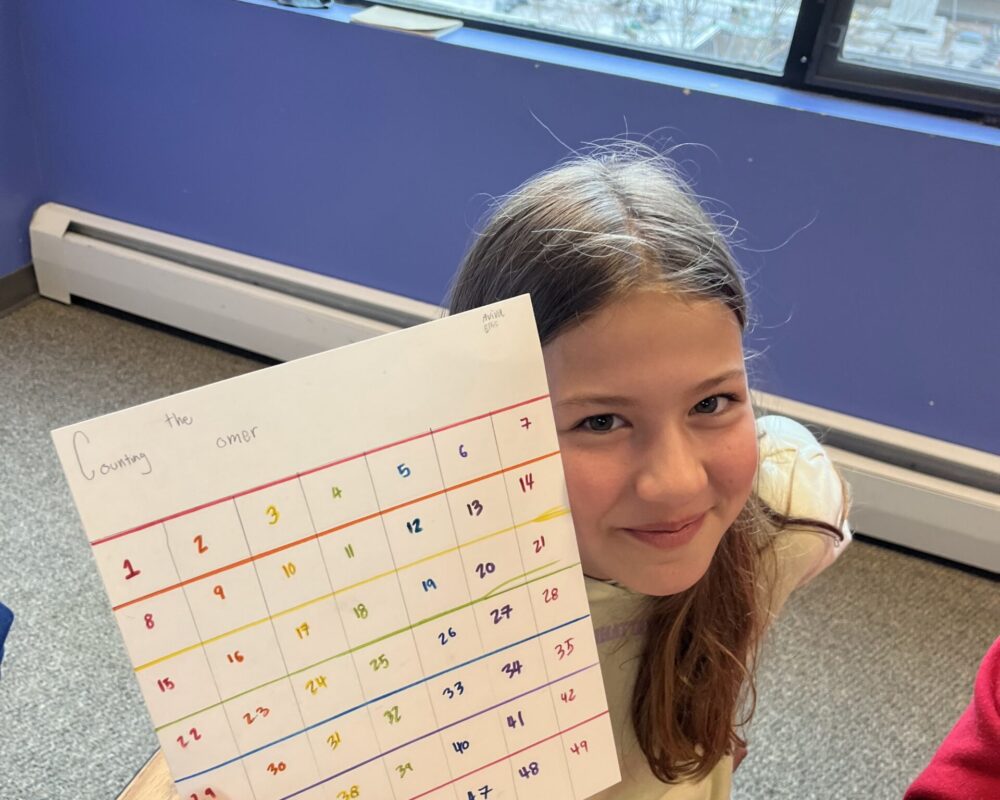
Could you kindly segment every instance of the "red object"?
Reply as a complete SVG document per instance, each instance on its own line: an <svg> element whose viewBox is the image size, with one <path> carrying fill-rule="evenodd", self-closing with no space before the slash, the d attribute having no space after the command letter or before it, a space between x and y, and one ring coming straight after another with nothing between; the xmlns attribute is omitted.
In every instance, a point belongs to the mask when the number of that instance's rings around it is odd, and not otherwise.
<svg viewBox="0 0 1000 800"><path fill-rule="evenodd" d="M903 800L997 800L1000 796L1000 638L998 638L984 657L976 677L972 701L932 758L931 762L907 790Z"/></svg>

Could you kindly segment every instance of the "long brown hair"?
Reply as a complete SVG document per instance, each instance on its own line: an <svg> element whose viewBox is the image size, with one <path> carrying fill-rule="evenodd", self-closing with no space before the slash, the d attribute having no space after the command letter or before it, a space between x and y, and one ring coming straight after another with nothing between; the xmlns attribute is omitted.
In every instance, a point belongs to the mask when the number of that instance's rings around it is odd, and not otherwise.
<svg viewBox="0 0 1000 800"><path fill-rule="evenodd" d="M571 158L521 185L498 203L464 259L450 294L449 311L455 313L530 292L542 346L571 326L632 291L652 288L719 300L732 310L744 330L749 320L745 285L724 233L700 205L670 159L643 145L617 142ZM704 778L726 753L745 743L739 732L752 716L756 698L754 672L757 650L769 616L768 588L774 584L774 534L791 524L807 525L841 537L838 528L809 520L792 519L767 507L754 492L720 543L706 574L691 588L676 595L648 598L642 621L645 640L632 697L631 718L637 739L655 776L665 782Z"/></svg>

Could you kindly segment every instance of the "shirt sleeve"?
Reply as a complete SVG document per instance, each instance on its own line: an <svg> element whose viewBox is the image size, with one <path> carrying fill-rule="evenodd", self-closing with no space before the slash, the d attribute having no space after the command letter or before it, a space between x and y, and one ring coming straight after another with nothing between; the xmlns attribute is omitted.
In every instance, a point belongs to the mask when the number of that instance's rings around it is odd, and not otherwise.
<svg viewBox="0 0 1000 800"><path fill-rule="evenodd" d="M907 790L904 800L968 800L972 798L1000 798L1000 668L1000 639L998 637L982 662L975 681L973 698L968 708L942 743L927 767Z"/></svg>
<svg viewBox="0 0 1000 800"><path fill-rule="evenodd" d="M851 541L852 535L847 519L848 489L825 451L813 435L801 423L779 416L767 416L758 420L759 458L757 481L757 495L775 511L789 517L815 520L839 529L844 537L841 542L832 535L802 526L789 528L778 535L776 545L779 568L779 607L791 591L807 583L835 560Z"/></svg>

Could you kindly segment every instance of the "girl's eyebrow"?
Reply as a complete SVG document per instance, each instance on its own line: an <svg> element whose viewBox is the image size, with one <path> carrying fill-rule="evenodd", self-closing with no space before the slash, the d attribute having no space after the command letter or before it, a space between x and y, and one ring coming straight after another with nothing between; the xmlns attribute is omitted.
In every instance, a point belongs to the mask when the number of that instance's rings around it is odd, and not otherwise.
<svg viewBox="0 0 1000 800"><path fill-rule="evenodd" d="M695 394L701 393L709 390L727 381L738 377L742 378L745 374L745 369L741 366L727 371L715 377L703 381L695 386L691 391Z"/></svg>
<svg viewBox="0 0 1000 800"><path fill-rule="evenodd" d="M585 395L572 396L555 403L556 407L576 405L610 405L631 407L637 404L634 399L622 396L606 395Z"/></svg>
<svg viewBox="0 0 1000 800"><path fill-rule="evenodd" d="M616 395L581 394L565 398L553 404L557 407L583 405L633 407L637 404L634 398ZM691 394L700 394L737 377L742 378L745 373L744 368L740 366L705 380L690 389Z"/></svg>

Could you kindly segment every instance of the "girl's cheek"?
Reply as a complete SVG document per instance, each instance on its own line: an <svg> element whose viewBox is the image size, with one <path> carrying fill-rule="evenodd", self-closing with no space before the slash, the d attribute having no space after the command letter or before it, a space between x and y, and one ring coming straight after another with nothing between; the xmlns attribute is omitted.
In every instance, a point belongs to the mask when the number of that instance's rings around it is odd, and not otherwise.
<svg viewBox="0 0 1000 800"><path fill-rule="evenodd" d="M758 464L758 447L755 423L752 416L748 416L747 421L734 431L728 450L726 462L723 470L727 487L734 496L734 501L738 501L742 505L751 491Z"/></svg>
<svg viewBox="0 0 1000 800"><path fill-rule="evenodd" d="M610 476L599 460L589 456L584 452L575 452L571 449L564 449L562 453L564 469L571 508L578 534L586 534L596 523L601 514L604 493L609 490Z"/></svg>

